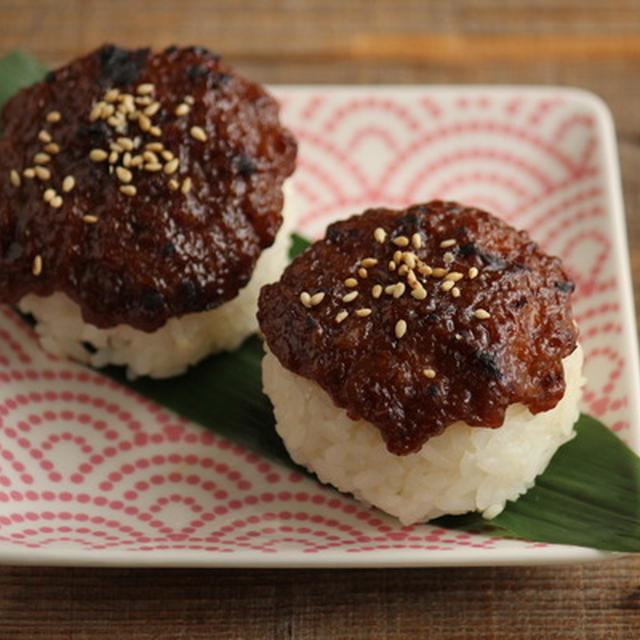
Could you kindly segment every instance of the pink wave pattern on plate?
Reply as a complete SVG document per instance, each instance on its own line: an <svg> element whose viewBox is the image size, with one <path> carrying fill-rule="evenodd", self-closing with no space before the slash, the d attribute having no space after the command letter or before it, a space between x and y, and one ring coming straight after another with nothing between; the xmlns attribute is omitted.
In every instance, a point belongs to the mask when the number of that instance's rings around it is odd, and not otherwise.
<svg viewBox="0 0 640 640"><path fill-rule="evenodd" d="M117 564L252 564L256 565L353 564L444 564L566 560L565 548L442 529L427 525L402 527L395 520L296 473L285 470L141 398L97 373L42 353L33 332L9 308L0 308L0 559L37 562L108 563L112 557ZM548 251L562 256L576 285L575 306L586 354L584 410L598 417L632 444L637 435L630 419L628 362L620 276L614 257L616 234L598 115L591 101L565 90L397 88L290 88L276 89L283 100L283 117L300 140L300 158L294 184L298 199L301 232L316 238L331 221L376 205L402 206L435 198L455 199L487 208L525 229Z"/></svg>

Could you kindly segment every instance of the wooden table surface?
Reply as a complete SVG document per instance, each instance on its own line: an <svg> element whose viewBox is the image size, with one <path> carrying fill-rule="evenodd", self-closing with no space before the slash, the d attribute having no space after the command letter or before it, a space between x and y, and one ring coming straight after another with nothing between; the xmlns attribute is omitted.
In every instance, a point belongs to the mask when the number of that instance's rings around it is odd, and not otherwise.
<svg viewBox="0 0 640 640"><path fill-rule="evenodd" d="M264 0L178 1L0 0L0 54L19 46L55 66L108 40L124 45L198 43L222 52L240 71L263 83L501 83L565 84L584 87L601 95L612 109L617 126L636 298L640 300L640 0L354 0ZM625 558L592 565L560 567L370 570L151 570L0 567L0 640L36 638L56 639L275 638L365 638L369 639L448 638L632 639L640 637L640 558Z"/></svg>

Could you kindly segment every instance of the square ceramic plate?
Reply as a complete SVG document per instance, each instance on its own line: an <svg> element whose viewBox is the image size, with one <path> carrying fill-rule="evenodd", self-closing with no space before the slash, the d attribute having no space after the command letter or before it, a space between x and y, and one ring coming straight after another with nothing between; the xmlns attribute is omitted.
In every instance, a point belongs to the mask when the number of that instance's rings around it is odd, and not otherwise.
<svg viewBox="0 0 640 640"><path fill-rule="evenodd" d="M276 466L131 393L93 371L48 356L40 350L31 330L8 308L0 309L0 561L7 563L185 566L405 566L527 564L593 560L606 555L589 549L531 543L452 531L426 525L407 527L305 477ZM636 335L613 126L608 111L596 97L577 90L554 88L433 87L281 87L273 89L283 102L283 117L300 141L299 166L293 181L300 213L299 231L318 237L328 222L372 205L401 206L434 198L451 198L481 206L530 231L543 248L562 257L576 285L575 308L585 350L587 385L582 409L598 417L637 450L638 446L638 373Z"/></svg>

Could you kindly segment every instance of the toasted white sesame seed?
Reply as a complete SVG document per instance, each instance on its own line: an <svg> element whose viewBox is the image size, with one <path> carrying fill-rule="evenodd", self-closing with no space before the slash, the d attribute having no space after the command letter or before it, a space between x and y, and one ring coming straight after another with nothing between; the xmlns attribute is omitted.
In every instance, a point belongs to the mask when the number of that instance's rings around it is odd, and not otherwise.
<svg viewBox="0 0 640 640"><path fill-rule="evenodd" d="M423 263L418 266L418 272L422 275L428 276L432 275L433 270L432 269L429 265Z"/></svg>
<svg viewBox="0 0 640 640"><path fill-rule="evenodd" d="M119 96L120 92L118 88L113 88L105 93L104 98L105 101L109 102L113 102L117 100Z"/></svg>
<svg viewBox="0 0 640 640"><path fill-rule="evenodd" d="M136 187L132 185L123 185L119 187L120 192L126 195L131 197L136 195L137 191Z"/></svg>
<svg viewBox="0 0 640 640"><path fill-rule="evenodd" d="M24 169L23 174L24 177L30 179L35 178L36 173L34 168L29 167L29 168Z"/></svg>
<svg viewBox="0 0 640 640"><path fill-rule="evenodd" d="M50 179L51 175L50 171L46 168L41 166L36 166L35 169L35 174L40 180L45 181Z"/></svg>
<svg viewBox="0 0 640 640"><path fill-rule="evenodd" d="M181 188L181 192L186 195L191 190L192 186L192 181L190 177L188 177L183 180Z"/></svg>
<svg viewBox="0 0 640 640"><path fill-rule="evenodd" d="M21 184L21 180L20 176L16 170L12 169L10 172L10 180L11 184L15 187L19 187Z"/></svg>
<svg viewBox="0 0 640 640"><path fill-rule="evenodd" d="M477 277L479 273L479 270L474 266L468 269L468 277L471 279L473 279Z"/></svg>
<svg viewBox="0 0 640 640"><path fill-rule="evenodd" d="M417 264L417 260L416 255L410 252L404 252L402 256L402 258L404 262L409 268L414 269Z"/></svg>
<svg viewBox="0 0 640 640"><path fill-rule="evenodd" d="M380 298L381 294L382 294L383 290L382 286L379 284L377 284L373 286L372 290L372 294L373 298L377 299Z"/></svg>
<svg viewBox="0 0 640 640"><path fill-rule="evenodd" d="M189 113L190 109L189 105L185 103L181 103L176 107L175 112L174 112L176 116L180 117L185 115Z"/></svg>
<svg viewBox="0 0 640 640"><path fill-rule="evenodd" d="M97 121L101 116L104 103L101 101L94 105L90 112L89 117L89 121L93 122Z"/></svg>
<svg viewBox="0 0 640 640"><path fill-rule="evenodd" d="M396 262L392 260L388 262L388 270L391 271L395 271L396 269Z"/></svg>
<svg viewBox="0 0 640 640"><path fill-rule="evenodd" d="M193 105L195 103L195 99L190 95L188 95L184 97L183 101L189 105Z"/></svg>
<svg viewBox="0 0 640 640"><path fill-rule="evenodd" d="M179 160L178 158L174 158L166 163L164 166L164 170L165 174L170 175L176 172L179 166Z"/></svg>
<svg viewBox="0 0 640 640"><path fill-rule="evenodd" d="M88 214L83 216L82 221L89 224L94 224L98 222L99 220L98 216Z"/></svg>
<svg viewBox="0 0 640 640"><path fill-rule="evenodd" d="M392 238L392 243L400 247L405 247L409 245L409 240L406 236L400 235L393 239Z"/></svg>
<svg viewBox="0 0 640 640"><path fill-rule="evenodd" d="M345 310L341 310L343 311L338 312L335 317L335 320L338 324L342 322L348 317L349 313L349 312Z"/></svg>
<svg viewBox="0 0 640 640"><path fill-rule="evenodd" d="M115 116L110 116L112 117L108 118L107 123L113 128L119 131L121 127L123 127L125 123L122 119L118 118Z"/></svg>
<svg viewBox="0 0 640 640"><path fill-rule="evenodd" d="M365 317L369 316L372 312L373 311L369 308L360 308L355 311L355 314L360 317Z"/></svg>
<svg viewBox="0 0 640 640"><path fill-rule="evenodd" d="M398 269L398 274L401 276L408 274L409 268L406 264L402 264Z"/></svg>
<svg viewBox="0 0 640 640"><path fill-rule="evenodd" d="M44 191L43 196L43 200L48 203L56 196L56 192L54 189L50 188Z"/></svg>
<svg viewBox="0 0 640 640"><path fill-rule="evenodd" d="M456 244L456 240L454 239L446 239L446 240L441 241L439 246L442 248L448 248Z"/></svg>
<svg viewBox="0 0 640 640"><path fill-rule="evenodd" d="M312 306L316 306L322 302L325 297L325 293L323 292L320 292L313 294L310 299L310 302Z"/></svg>
<svg viewBox="0 0 640 640"><path fill-rule="evenodd" d="M343 296L342 300L347 303L351 302L357 298L359 294L358 291L351 291Z"/></svg>
<svg viewBox="0 0 640 640"><path fill-rule="evenodd" d="M357 271L358 276L363 279L364 279L368 277L368 272L366 268L362 267L360 267Z"/></svg>
<svg viewBox="0 0 640 640"><path fill-rule="evenodd" d="M130 162L130 166L135 167L142 165L144 162L142 155L136 155L131 158Z"/></svg>
<svg viewBox="0 0 640 640"><path fill-rule="evenodd" d="M451 290L451 295L455 298L459 298L461 294L461 292L459 288L457 287L453 287Z"/></svg>
<svg viewBox="0 0 640 640"><path fill-rule="evenodd" d="M400 282L395 285L395 287L393 293L393 297L397 299L401 297L405 292L406 288L405 284L401 282Z"/></svg>
<svg viewBox="0 0 640 640"><path fill-rule="evenodd" d="M174 155L171 151L167 150L162 150L161 153L162 158L166 161L170 161L174 159Z"/></svg>
<svg viewBox="0 0 640 640"><path fill-rule="evenodd" d="M46 116L46 121L52 123L60 122L61 116L60 112L56 111L50 111Z"/></svg>
<svg viewBox="0 0 640 640"><path fill-rule="evenodd" d="M153 101L151 97L152 96L140 96L135 98L135 103L139 105L146 106L150 105Z"/></svg>
<svg viewBox="0 0 640 640"><path fill-rule="evenodd" d="M395 290L396 284L394 284L396 283L385 286L384 291L385 294L389 295L393 295L393 294Z"/></svg>
<svg viewBox="0 0 640 640"><path fill-rule="evenodd" d="M481 308L478 309L474 311L474 316L479 319L487 319L491 317L491 314L485 310Z"/></svg>
<svg viewBox="0 0 640 640"><path fill-rule="evenodd" d="M157 172L162 170L164 166L160 163L146 163L143 168L147 171L152 172Z"/></svg>
<svg viewBox="0 0 640 640"><path fill-rule="evenodd" d="M59 195L54 196L49 203L51 207L56 208L56 209L61 207L63 203L63 198Z"/></svg>
<svg viewBox="0 0 640 640"><path fill-rule="evenodd" d="M416 287L411 293L411 296L418 300L422 300L426 298L427 297L427 293L425 289L421 286L418 286L420 287Z"/></svg>
<svg viewBox="0 0 640 640"><path fill-rule="evenodd" d="M90 159L95 162L101 162L107 159L109 154L103 149L92 149L89 154Z"/></svg>
<svg viewBox="0 0 640 640"><path fill-rule="evenodd" d="M153 83L142 83L137 86L136 91L138 95L147 95L153 93L155 89L155 87Z"/></svg>
<svg viewBox="0 0 640 640"><path fill-rule="evenodd" d="M124 150L128 151L132 151L134 148L134 144L132 139L128 137L118 137L117 142Z"/></svg>
<svg viewBox="0 0 640 640"><path fill-rule="evenodd" d="M149 163L158 163L159 159L157 155L153 151L149 150L146 150L142 155L145 161Z"/></svg>
<svg viewBox="0 0 640 640"><path fill-rule="evenodd" d="M123 156L122 162L125 167L130 167L131 165L132 158L132 154L128 151L126 151Z"/></svg>
<svg viewBox="0 0 640 640"><path fill-rule="evenodd" d="M435 370L431 368L424 368L422 372L424 376L430 379L431 379L435 378L436 374Z"/></svg>
<svg viewBox="0 0 640 640"><path fill-rule="evenodd" d="M447 273L447 269L446 269L438 267L432 269L432 274L431 274L433 277L440 278L444 277Z"/></svg>
<svg viewBox="0 0 640 640"><path fill-rule="evenodd" d="M344 286L352 288L358 286L358 282L356 278L351 277L344 280Z"/></svg>
<svg viewBox="0 0 640 640"><path fill-rule="evenodd" d="M146 115L142 114L141 113L138 119L138 124L141 130L146 132L150 130L152 125L151 121Z"/></svg>
<svg viewBox="0 0 640 640"><path fill-rule="evenodd" d="M207 135L203 128L198 126L192 126L190 130L190 135L195 139L204 142L207 140Z"/></svg>
<svg viewBox="0 0 640 640"><path fill-rule="evenodd" d="M408 284L412 287L415 287L419 285L419 283L416 276L414 271L410 269L407 274L407 280Z"/></svg>
<svg viewBox="0 0 640 640"><path fill-rule="evenodd" d="M32 267L32 272L34 276L38 276L41 274L43 265L42 257L40 255L36 255L33 260Z"/></svg>
<svg viewBox="0 0 640 640"><path fill-rule="evenodd" d="M374 266L378 264L378 260L374 258L366 258L361 261L362 266L366 268L369 268Z"/></svg>
<svg viewBox="0 0 640 640"><path fill-rule="evenodd" d="M109 164L114 165L118 162L119 158L119 153L116 151L112 151L109 155L108 160ZM110 167L110 174L112 170L112 167Z"/></svg>
<svg viewBox="0 0 640 640"><path fill-rule="evenodd" d="M150 117L154 116L157 113L161 106L159 102L153 102L144 109L144 114Z"/></svg>
<svg viewBox="0 0 640 640"><path fill-rule="evenodd" d="M452 281L450 280L446 280L441 283L440 288L441 290L446 292L451 290L455 285L456 284Z"/></svg>
<svg viewBox="0 0 640 640"><path fill-rule="evenodd" d="M304 292L301 292L299 297L300 301L305 307L309 308L311 305L311 298L310 294L306 291L302 291Z"/></svg>
<svg viewBox="0 0 640 640"><path fill-rule="evenodd" d="M173 191L175 191L179 189L179 184L175 179L171 179L168 183L169 188Z"/></svg>
<svg viewBox="0 0 640 640"><path fill-rule="evenodd" d="M46 144L52 142L52 138L50 134L45 130L41 130L38 135L38 139L42 142Z"/></svg>
<svg viewBox="0 0 640 640"><path fill-rule="evenodd" d="M113 104L109 104L103 103L103 104L100 116L103 120L105 120L112 116L115 112L115 108Z"/></svg>
<svg viewBox="0 0 640 640"><path fill-rule="evenodd" d="M116 169L116 174L119 180L124 183L128 183L131 182L133 176L131 172L127 169L123 167L119 166Z"/></svg>
<svg viewBox="0 0 640 640"><path fill-rule="evenodd" d="M60 148L58 144L54 143L48 143L44 148L44 149L47 153L52 154L54 155L59 153L60 152Z"/></svg>
<svg viewBox="0 0 640 640"><path fill-rule="evenodd" d="M374 231L374 238L378 243L382 244L385 240L387 235L385 230L381 227L377 227Z"/></svg>
<svg viewBox="0 0 640 640"><path fill-rule="evenodd" d="M422 239L419 233L413 233L411 237L411 242L413 247L417 249L421 248L422 246Z"/></svg>
<svg viewBox="0 0 640 640"><path fill-rule="evenodd" d="M407 329L407 324L405 320L401 319L396 322L394 330L395 336L399 339L403 337L406 333Z"/></svg>
<svg viewBox="0 0 640 640"><path fill-rule="evenodd" d="M151 152L160 152L164 149L163 143L159 142L153 142L145 144L145 149ZM154 156L157 161L157 158L154 154Z"/></svg>
<svg viewBox="0 0 640 640"><path fill-rule="evenodd" d="M149 133L154 136L159 138L162 134L162 130L157 126L153 126L149 129Z"/></svg>
<svg viewBox="0 0 640 640"><path fill-rule="evenodd" d="M451 281L456 282L463 278L464 276L465 275L460 272L452 271L446 275L444 279L448 281L450 280Z"/></svg>

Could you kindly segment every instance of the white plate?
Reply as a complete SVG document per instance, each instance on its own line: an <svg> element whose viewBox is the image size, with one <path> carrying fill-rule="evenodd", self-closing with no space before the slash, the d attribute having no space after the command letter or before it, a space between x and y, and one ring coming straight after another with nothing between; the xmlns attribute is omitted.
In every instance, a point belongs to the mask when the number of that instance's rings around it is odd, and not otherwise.
<svg viewBox="0 0 640 640"><path fill-rule="evenodd" d="M595 560L606 555L590 549L525 542L445 530L427 525L407 527L307 478L273 465L79 366L50 358L39 349L32 333L7 307L0 310L0 562L11 563L141 566L407 566L529 564ZM319 236L327 222L373 205L401 206L434 198L451 198L482 206L527 229L544 248L561 256L577 285L575 307L585 349L587 386L582 409L600 418L636 450L639 444L637 347L614 133L609 111L597 98L581 91L561 88L429 87L274 87L283 104L283 118L300 140L299 168L293 180L301 208L300 231Z"/></svg>

